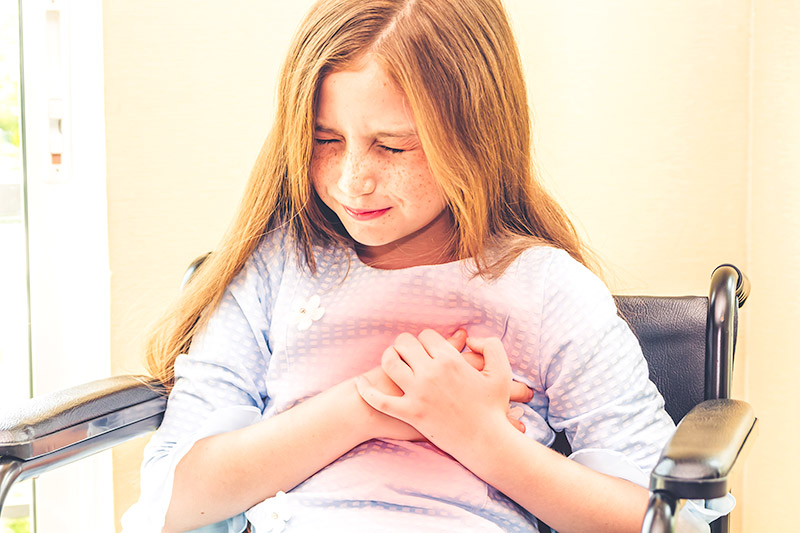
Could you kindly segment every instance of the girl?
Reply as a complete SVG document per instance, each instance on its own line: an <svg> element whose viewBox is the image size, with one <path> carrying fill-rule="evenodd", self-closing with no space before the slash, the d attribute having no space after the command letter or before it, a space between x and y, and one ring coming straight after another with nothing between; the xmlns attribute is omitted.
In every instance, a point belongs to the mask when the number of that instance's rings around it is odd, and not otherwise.
<svg viewBox="0 0 800 533"><path fill-rule="evenodd" d="M646 477L673 428L632 333L619 317L607 289L587 267L587 254L563 212L538 184L531 159L529 108L516 45L500 0L321 0L311 9L296 36L283 69L276 122L260 154L234 224L218 250L203 265L153 337L147 357L152 373L172 390L163 424L146 449L140 502L124 517L126 531L183 531L206 526L215 531L242 532L249 521L254 531L536 531L537 517L561 531L639 531L647 502ZM549 450L556 429L565 431L575 451L571 459Z"/></svg>

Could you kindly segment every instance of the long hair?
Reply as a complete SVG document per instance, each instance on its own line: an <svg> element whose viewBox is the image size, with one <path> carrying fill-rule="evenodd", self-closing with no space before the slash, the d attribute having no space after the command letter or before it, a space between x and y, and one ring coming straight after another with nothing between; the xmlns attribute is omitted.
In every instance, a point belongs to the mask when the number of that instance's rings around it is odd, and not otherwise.
<svg viewBox="0 0 800 533"><path fill-rule="evenodd" d="M147 366L153 376L170 388L174 379L174 362L178 355L187 351L193 334L204 326L229 284L266 233L281 225L294 237L297 259L316 271L312 243L353 243L331 219L313 190L309 177L315 122L315 107L319 86L327 73L344 69L371 53L405 93L415 118L422 147L454 221L453 249L458 258L473 258L477 274L489 278L498 277L520 253L536 242L564 249L577 260L587 265L586 250L564 212L542 187L532 161L531 130L525 83L518 49L501 0L319 0L306 15L292 43L279 82L275 123L254 165L243 200L219 247L215 250L152 333L147 346Z"/></svg>

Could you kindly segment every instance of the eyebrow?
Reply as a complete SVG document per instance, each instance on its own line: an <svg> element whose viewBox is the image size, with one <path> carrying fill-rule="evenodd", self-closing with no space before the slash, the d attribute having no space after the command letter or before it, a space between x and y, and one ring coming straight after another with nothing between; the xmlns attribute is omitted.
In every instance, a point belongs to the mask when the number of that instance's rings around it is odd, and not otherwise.
<svg viewBox="0 0 800 533"><path fill-rule="evenodd" d="M416 130L412 129L401 129L397 130L380 131L371 135L377 138L402 138L415 137L418 135ZM315 124L315 130L319 132L339 135L338 131L332 128L329 128L319 124Z"/></svg>

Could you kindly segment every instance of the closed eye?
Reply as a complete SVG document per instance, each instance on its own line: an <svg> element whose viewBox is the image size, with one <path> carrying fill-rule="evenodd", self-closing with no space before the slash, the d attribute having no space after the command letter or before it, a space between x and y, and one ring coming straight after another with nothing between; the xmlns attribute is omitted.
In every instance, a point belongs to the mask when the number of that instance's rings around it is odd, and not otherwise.
<svg viewBox="0 0 800 533"><path fill-rule="evenodd" d="M381 148L386 151L394 154L398 154L407 151L403 149L394 148L382 145L381 144Z"/></svg>
<svg viewBox="0 0 800 533"><path fill-rule="evenodd" d="M325 145L337 142L339 141L336 139L321 139L318 138L314 139L316 143L323 145Z"/></svg>

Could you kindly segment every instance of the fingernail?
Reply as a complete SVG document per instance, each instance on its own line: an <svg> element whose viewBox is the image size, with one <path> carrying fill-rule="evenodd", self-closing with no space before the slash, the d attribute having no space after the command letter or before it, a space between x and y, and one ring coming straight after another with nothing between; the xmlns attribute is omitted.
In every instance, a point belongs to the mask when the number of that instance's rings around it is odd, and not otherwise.
<svg viewBox="0 0 800 533"><path fill-rule="evenodd" d="M524 413L524 409L520 406L512 406L514 407L510 407L508 413L510 417L515 419L518 420L521 418Z"/></svg>

